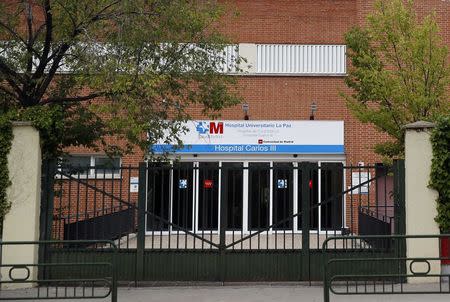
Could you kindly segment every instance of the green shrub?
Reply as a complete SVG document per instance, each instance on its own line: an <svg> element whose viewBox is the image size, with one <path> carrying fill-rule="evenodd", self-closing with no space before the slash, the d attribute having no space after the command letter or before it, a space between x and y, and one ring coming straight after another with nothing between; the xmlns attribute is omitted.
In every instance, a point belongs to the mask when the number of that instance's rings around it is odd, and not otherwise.
<svg viewBox="0 0 450 302"><path fill-rule="evenodd" d="M437 208L438 214L435 220L439 225L442 233L450 233L450 116L445 116L438 120L431 136L431 140L433 151L432 168L430 178L430 187L436 190L439 194L437 201Z"/></svg>
<svg viewBox="0 0 450 302"><path fill-rule="evenodd" d="M8 116L4 115L0 115L0 222L2 222L4 217L8 211L10 207L10 202L7 200L6 191L10 184L9 174L8 167L8 162L7 157L10 150L13 137L12 126Z"/></svg>

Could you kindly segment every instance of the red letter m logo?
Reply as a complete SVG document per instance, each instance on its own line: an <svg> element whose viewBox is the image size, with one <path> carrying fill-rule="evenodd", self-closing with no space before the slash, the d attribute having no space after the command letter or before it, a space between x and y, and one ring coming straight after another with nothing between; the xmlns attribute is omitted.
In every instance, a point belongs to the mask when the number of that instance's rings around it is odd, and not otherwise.
<svg viewBox="0 0 450 302"><path fill-rule="evenodd" d="M223 134L223 123L221 122L216 123L214 122L210 122L210 134Z"/></svg>

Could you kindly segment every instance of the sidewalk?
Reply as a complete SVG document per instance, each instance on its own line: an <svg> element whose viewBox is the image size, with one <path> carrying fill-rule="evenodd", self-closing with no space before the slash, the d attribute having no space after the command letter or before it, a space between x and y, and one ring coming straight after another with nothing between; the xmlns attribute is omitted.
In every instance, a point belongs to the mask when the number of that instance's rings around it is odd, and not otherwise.
<svg viewBox="0 0 450 302"><path fill-rule="evenodd" d="M323 302L323 290L322 286L287 285L256 285L240 286L228 285L226 286L197 286L187 287L183 286L173 287L119 288L118 297L118 302L285 302L289 301L304 302ZM421 301L446 302L450 301L450 291L449 294L429 295L387 295L343 296L331 296L331 302L357 301L380 302L417 302ZM68 300L50 300L60 302L64 301L79 302L111 301L110 296L108 299ZM14 292L18 295L24 292L19 291ZM421 289L426 289L427 286L420 286Z"/></svg>

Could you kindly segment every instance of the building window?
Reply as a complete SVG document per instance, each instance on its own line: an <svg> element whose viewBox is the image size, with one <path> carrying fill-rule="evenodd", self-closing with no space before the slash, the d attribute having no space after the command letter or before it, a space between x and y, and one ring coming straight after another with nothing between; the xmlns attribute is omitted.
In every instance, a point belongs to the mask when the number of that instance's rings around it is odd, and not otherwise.
<svg viewBox="0 0 450 302"><path fill-rule="evenodd" d="M87 177L120 177L121 157L109 157L105 155L69 155L62 158L61 170L63 174L66 174L74 176Z"/></svg>
<svg viewBox="0 0 450 302"><path fill-rule="evenodd" d="M107 157L93 157L94 165L95 169L99 170L97 171L99 172L107 174L120 174L120 167L121 163L120 158L117 157L113 158Z"/></svg>
<svg viewBox="0 0 450 302"><path fill-rule="evenodd" d="M71 156L73 155L62 158L62 162L61 169L63 173L66 173L71 175L75 175L86 176L89 174L91 163L91 157L89 156Z"/></svg>

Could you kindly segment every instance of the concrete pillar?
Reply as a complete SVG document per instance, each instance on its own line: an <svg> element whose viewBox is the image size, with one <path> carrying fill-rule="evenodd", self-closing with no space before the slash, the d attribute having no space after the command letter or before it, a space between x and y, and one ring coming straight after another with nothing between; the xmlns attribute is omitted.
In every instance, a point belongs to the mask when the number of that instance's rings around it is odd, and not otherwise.
<svg viewBox="0 0 450 302"><path fill-rule="evenodd" d="M242 69L244 73L256 73L257 69L257 48L256 44L244 43L240 43L239 46L239 56L245 58L247 62L243 62L240 64L240 68Z"/></svg>
<svg viewBox="0 0 450 302"><path fill-rule="evenodd" d="M41 153L39 132L29 122L13 122L13 134L14 136L11 149L8 155L8 166L10 179L12 184L7 191L7 196L11 204L11 209L4 219L3 228L3 241L39 241L40 192L41 186ZM21 245L17 246L5 245L2 251L2 264L34 264L38 263L38 245ZM4 284L2 288L20 288L33 286L33 284L17 283L19 284ZM9 280L9 267L1 268L1 277L3 281ZM25 270L21 269L13 272L13 278L22 278L26 275ZM30 267L30 280L37 278L37 267Z"/></svg>
<svg viewBox="0 0 450 302"><path fill-rule="evenodd" d="M416 122L405 126L406 131L405 142L405 183L406 205L406 235L427 235L440 234L439 228L434 219L437 215L436 202L438 195L436 191L428 187L430 177L432 156L432 148L430 140L430 134L434 124L427 122ZM439 239L407 239L407 258L436 257L440 255ZM428 278L409 278L408 282L415 283L439 282L438 278L426 277ZM430 274L440 274L440 261L430 261ZM417 272L422 272L427 269L425 264L415 263L413 269Z"/></svg>

